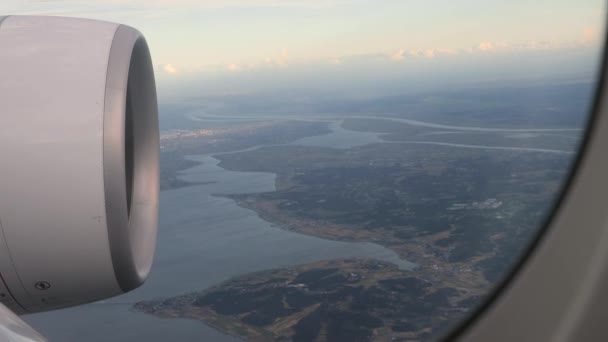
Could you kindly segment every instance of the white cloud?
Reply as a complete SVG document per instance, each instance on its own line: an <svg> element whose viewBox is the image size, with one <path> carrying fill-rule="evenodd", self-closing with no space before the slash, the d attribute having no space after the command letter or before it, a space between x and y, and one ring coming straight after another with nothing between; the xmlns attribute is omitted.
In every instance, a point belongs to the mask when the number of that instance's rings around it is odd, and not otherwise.
<svg viewBox="0 0 608 342"><path fill-rule="evenodd" d="M392 62L397 62L404 65L417 60L443 60L449 58L469 58L466 56L517 53L529 51L550 51L589 48L589 44L582 41L559 42L549 41L533 41L514 43L510 43L491 41L485 41L467 48L450 48L440 47L411 50L402 47L392 51L388 50L350 55L346 55L308 60L293 58L287 48L281 49L276 55L255 61L248 61L242 60L237 62L229 61L214 64L200 65L195 68L177 68L172 64L163 64L158 66L158 71L166 75L185 74L201 72L227 72L231 73L253 71L262 69L296 67L304 65L351 65L380 64ZM595 32L585 32L583 36L588 38L587 42L594 38Z"/></svg>
<svg viewBox="0 0 608 342"><path fill-rule="evenodd" d="M334 58L330 60L330 63L336 65L341 65L343 62L341 58Z"/></svg>
<svg viewBox="0 0 608 342"><path fill-rule="evenodd" d="M405 55L406 51L404 48L401 48L389 56L390 59L396 61L400 61L405 59Z"/></svg>
<svg viewBox="0 0 608 342"><path fill-rule="evenodd" d="M266 66L273 67L284 67L288 66L289 62L289 53L287 49L284 47L281 51L280 55L275 57L266 57L265 62Z"/></svg>
<svg viewBox="0 0 608 342"><path fill-rule="evenodd" d="M171 64L162 64L164 65L160 65L160 70L169 75L174 75L178 73L178 71L176 67Z"/></svg>
<svg viewBox="0 0 608 342"><path fill-rule="evenodd" d="M600 36L597 29L594 27L586 27L581 34L581 40L580 38L581 43L585 44L586 45L594 44L599 42Z"/></svg>
<svg viewBox="0 0 608 342"><path fill-rule="evenodd" d="M429 58L435 58L437 54L435 49L427 49L422 53L424 57Z"/></svg>
<svg viewBox="0 0 608 342"><path fill-rule="evenodd" d="M494 51L496 48L494 44L494 43L486 41L487 42L481 42L477 47L479 51L487 52Z"/></svg>
<svg viewBox="0 0 608 342"><path fill-rule="evenodd" d="M235 63L231 63L226 66L226 70L230 71L231 72L236 72L241 70L242 68L241 66Z"/></svg>
<svg viewBox="0 0 608 342"><path fill-rule="evenodd" d="M429 48L422 50L410 50L406 53L413 57L433 59L433 58L441 56L451 56L459 54L460 52L459 50L450 48Z"/></svg>
<svg viewBox="0 0 608 342"><path fill-rule="evenodd" d="M484 52L493 52L502 51L510 49L514 49L512 48L514 47L506 43L502 42L485 41L480 43L479 43L476 48L477 51Z"/></svg>

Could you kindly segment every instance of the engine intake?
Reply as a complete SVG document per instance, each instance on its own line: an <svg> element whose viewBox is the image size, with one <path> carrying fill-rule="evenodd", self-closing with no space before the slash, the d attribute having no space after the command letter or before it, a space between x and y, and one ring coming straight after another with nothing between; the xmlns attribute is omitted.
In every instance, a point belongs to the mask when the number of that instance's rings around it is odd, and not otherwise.
<svg viewBox="0 0 608 342"><path fill-rule="evenodd" d="M59 17L9 16L0 19L0 184L0 301L16 312L35 312L75 305L102 299L134 289L143 283L151 268L156 241L159 194L159 141L158 112L153 68L147 44L141 33L127 26L99 21Z"/></svg>

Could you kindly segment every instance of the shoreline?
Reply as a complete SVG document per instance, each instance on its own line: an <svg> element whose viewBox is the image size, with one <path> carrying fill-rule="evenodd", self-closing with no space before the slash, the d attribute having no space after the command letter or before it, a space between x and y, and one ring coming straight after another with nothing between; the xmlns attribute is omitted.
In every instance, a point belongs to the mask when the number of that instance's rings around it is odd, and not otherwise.
<svg viewBox="0 0 608 342"><path fill-rule="evenodd" d="M204 290L162 300L142 301L133 305L136 311L162 318L178 318L193 319L225 334L245 340L262 341L284 340L292 338L303 330L308 331L309 327L300 323L319 314L342 315L346 318L353 314L350 310L356 310L355 315L367 315L369 320L383 322L379 325L365 328L369 336L384 340L388 336L414 338L439 332L429 327L437 323L455 319L465 314L470 308L468 302L473 297L443 284L435 284L418 276L417 272L401 270L395 264L373 259L337 259L262 271L238 276ZM410 304L414 307L431 304L433 309L420 321L415 321L406 330L394 330L405 319L395 314ZM273 294L282 297L284 309L273 307L269 312L266 296ZM376 305L377 300L383 303L396 303L390 307L379 306L376 310L368 312L364 305ZM252 319L257 315L277 315L262 323ZM233 298L227 302L217 299L221 298ZM334 285L329 279L336 279L339 283ZM323 280L317 280L317 274Z"/></svg>

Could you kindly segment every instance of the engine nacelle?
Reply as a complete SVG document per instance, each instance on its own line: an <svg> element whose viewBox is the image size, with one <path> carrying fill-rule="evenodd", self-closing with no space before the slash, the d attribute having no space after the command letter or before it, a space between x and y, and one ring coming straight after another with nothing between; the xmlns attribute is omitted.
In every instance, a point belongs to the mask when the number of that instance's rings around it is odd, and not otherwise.
<svg viewBox="0 0 608 342"><path fill-rule="evenodd" d="M9 16L0 19L0 301L17 313L44 311L99 300L131 290L142 284L151 269L156 240L159 193L159 136L157 103L153 67L146 41L138 31L127 26L99 21L57 17Z"/></svg>

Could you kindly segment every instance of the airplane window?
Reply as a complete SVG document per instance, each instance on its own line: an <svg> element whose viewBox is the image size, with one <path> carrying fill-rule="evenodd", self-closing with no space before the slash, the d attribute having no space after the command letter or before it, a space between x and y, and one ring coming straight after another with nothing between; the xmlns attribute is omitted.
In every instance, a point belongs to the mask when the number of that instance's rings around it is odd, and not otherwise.
<svg viewBox="0 0 608 342"><path fill-rule="evenodd" d="M147 283L128 294L84 306L25 316L25 320L52 341L426 341L438 339L468 316L508 274L544 224L562 190L583 139L596 82L604 34L604 2L597 0L522 1L334 0L176 0L72 1L2 0L0 13L75 16L113 21L133 26L146 36L154 59L160 105L161 143L161 196L159 238L155 263Z"/></svg>

